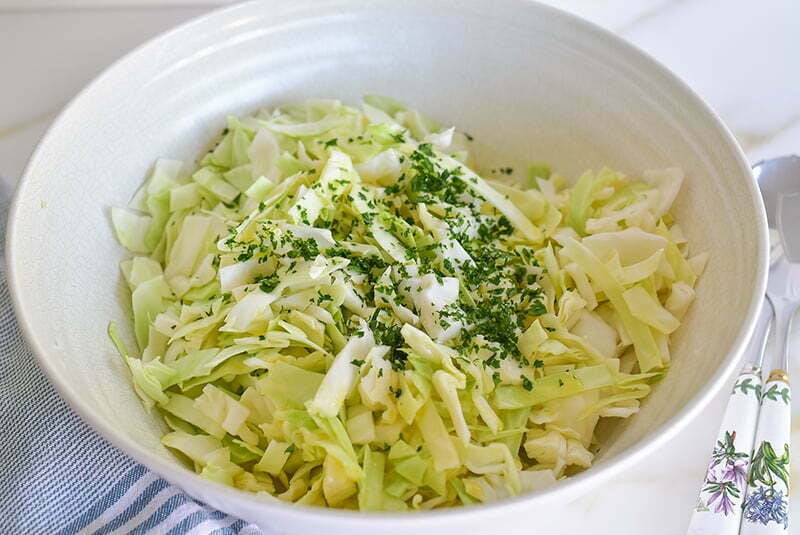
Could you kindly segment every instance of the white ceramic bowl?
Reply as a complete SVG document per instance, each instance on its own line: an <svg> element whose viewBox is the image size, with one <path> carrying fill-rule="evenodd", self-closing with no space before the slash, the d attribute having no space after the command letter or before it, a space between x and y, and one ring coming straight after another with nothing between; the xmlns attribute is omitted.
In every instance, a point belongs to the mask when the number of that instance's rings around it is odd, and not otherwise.
<svg viewBox="0 0 800 535"><path fill-rule="evenodd" d="M610 34L562 12L522 0L480 1L377 0L366 6L354 0L282 2L276 0L237 5L192 21L140 47L109 69L74 99L52 126L32 158L17 192L8 233L8 269L18 318L45 371L70 405L113 444L194 496L218 508L280 531L302 533L460 533L513 526L551 501L565 502L593 489L666 442L704 407L736 365L765 285L767 240L761 201L741 150L720 121L685 85L647 56ZM546 161L566 174L607 165L633 173L652 167L682 165L688 177L674 210L695 251L707 251L712 255L690 314L675 338L671 371L636 415L607 440L593 468L547 490L490 505L405 515L344 512L275 503L204 480L179 464L159 442L162 430L157 419L144 411L130 386L128 372L105 336L109 320L128 326L126 300L117 265L126 254L115 241L109 223L109 207L126 203L159 155L193 160L224 125L224 115L312 97L335 97L354 104L368 91L395 96L448 124L453 123L475 136L478 161L521 168L528 161Z"/></svg>

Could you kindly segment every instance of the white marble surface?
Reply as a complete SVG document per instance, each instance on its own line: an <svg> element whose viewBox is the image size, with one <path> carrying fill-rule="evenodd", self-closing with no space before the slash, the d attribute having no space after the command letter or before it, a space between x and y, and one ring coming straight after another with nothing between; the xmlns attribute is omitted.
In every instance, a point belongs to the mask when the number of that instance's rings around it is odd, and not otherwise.
<svg viewBox="0 0 800 535"><path fill-rule="evenodd" d="M797 60L800 49L800 3L795 0L763 0L757 4L746 0L549 0L550 4L579 14L629 39L672 69L710 103L736 135L752 161L793 152L800 152L800 71ZM58 110L86 83L119 56L159 32L225 2L215 0L0 0L0 177L9 187L17 181L31 152ZM674 441L596 493L528 520L518 532L544 534L590 533L594 535L629 534L675 535L685 530L727 396L726 390ZM792 476L796 489L800 483L800 405L796 400ZM791 504L795 524L800 521L800 500L796 492ZM800 359L794 359L793 376L800 377ZM795 332L794 347L800 349L800 339Z"/></svg>

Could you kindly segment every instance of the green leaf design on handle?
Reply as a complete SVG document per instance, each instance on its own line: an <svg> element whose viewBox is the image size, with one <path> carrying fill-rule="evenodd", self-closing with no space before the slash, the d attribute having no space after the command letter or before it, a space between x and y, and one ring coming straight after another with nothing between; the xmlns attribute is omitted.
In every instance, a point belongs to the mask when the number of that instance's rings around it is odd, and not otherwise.
<svg viewBox="0 0 800 535"><path fill-rule="evenodd" d="M776 478L783 482L787 489L789 488L789 477L788 468L790 460L789 444L784 444L784 453L779 457L775 451L771 443L767 441L762 441L753 457L750 469L749 484L754 487L760 482L771 488L776 484Z"/></svg>
<svg viewBox="0 0 800 535"><path fill-rule="evenodd" d="M783 403L788 405L790 402L790 396L788 387L779 388L779 386L777 383L771 385L769 389L764 392L762 399L769 399L773 401L778 401L779 397L783 402Z"/></svg>
<svg viewBox="0 0 800 535"><path fill-rule="evenodd" d="M736 393L737 390L746 395L750 392L755 392L756 398L759 399L761 398L761 384L757 383L753 384L753 377L746 377L740 380L734 385L733 389L733 393Z"/></svg>

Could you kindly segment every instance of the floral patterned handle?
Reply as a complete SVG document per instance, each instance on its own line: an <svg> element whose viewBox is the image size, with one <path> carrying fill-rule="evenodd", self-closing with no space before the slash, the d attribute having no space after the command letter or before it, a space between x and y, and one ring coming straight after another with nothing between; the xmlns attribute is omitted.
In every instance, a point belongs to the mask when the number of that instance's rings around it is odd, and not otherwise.
<svg viewBox="0 0 800 535"><path fill-rule="evenodd" d="M757 366L749 365L741 373L737 379L727 406L698 499L688 530L688 535L736 535L739 531L746 485L747 474L759 410L759 403L762 385L760 370Z"/></svg>
<svg viewBox="0 0 800 535"><path fill-rule="evenodd" d="M754 444L743 517L740 533L744 535L784 535L788 533L789 511L789 475L791 419L790 389L787 372L781 370L773 370L763 390L757 431Z"/></svg>

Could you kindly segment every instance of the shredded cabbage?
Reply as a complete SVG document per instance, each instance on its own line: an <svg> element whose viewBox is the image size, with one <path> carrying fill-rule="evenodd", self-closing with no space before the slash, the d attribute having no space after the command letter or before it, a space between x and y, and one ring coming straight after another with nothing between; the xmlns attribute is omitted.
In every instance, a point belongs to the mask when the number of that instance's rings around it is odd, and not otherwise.
<svg viewBox="0 0 800 535"><path fill-rule="evenodd" d="M686 239L668 211L684 178L679 168L645 172L639 180L608 169L582 174L573 187L543 164L533 165L519 182L509 167L482 174L468 159L469 136L442 126L389 97L367 96L361 112L332 100L316 100L264 111L241 119L231 117L218 143L193 170L174 160L159 160L128 208L113 208L110 215L118 240L135 255L121 264L131 294L133 330L138 351L129 351L113 323L108 333L129 368L136 393L171 429L161 441L205 478L297 503L363 510L409 510L473 504L542 488L589 466L601 447L594 430L602 419L631 417L669 365L669 335L678 329L695 296L694 286L707 256L689 256Z"/></svg>

